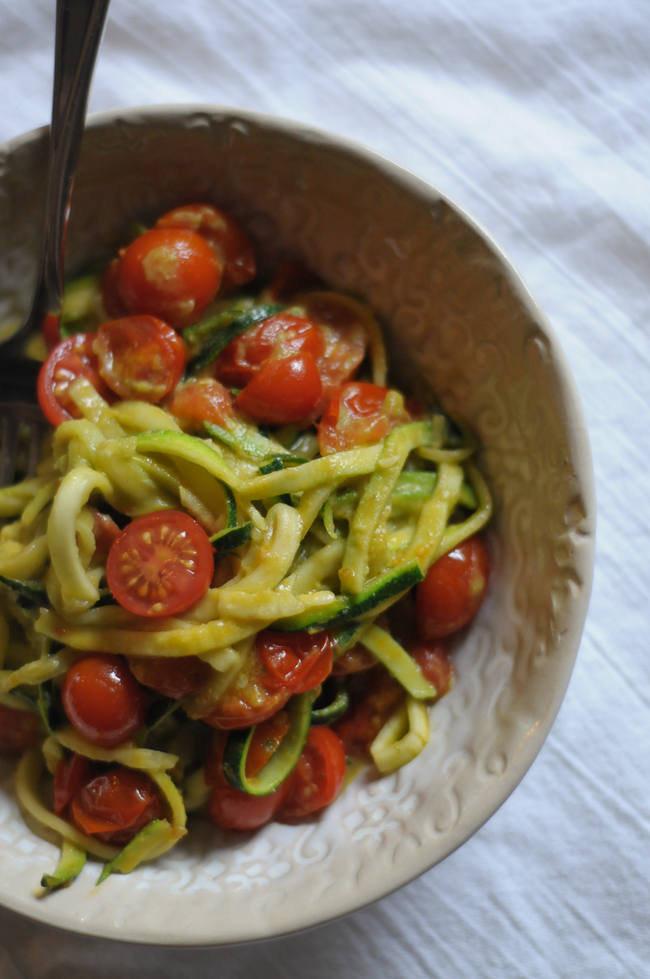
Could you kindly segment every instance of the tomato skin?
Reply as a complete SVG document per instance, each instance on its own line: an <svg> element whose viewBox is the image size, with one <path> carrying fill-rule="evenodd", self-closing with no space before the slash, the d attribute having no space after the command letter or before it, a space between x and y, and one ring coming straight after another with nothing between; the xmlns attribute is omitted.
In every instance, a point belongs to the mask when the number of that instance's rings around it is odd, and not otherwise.
<svg viewBox="0 0 650 979"><path fill-rule="evenodd" d="M281 822L292 822L318 811L332 803L341 790L346 772L346 761L344 748L340 739L333 730L325 726L318 726L310 729L306 744L294 771L289 777L289 790L285 801L277 813L276 818Z"/></svg>
<svg viewBox="0 0 650 979"><path fill-rule="evenodd" d="M141 235L125 249L120 261L118 280L118 293L128 312L132 314L149 314L160 318L174 328L181 328L194 322L215 296L221 280L221 267L213 251L204 238L194 232L180 228L156 228Z"/></svg>
<svg viewBox="0 0 650 979"><path fill-rule="evenodd" d="M334 660L332 671L332 675L337 676L342 676L365 671L377 665L376 659L360 644L356 644Z"/></svg>
<svg viewBox="0 0 650 979"><path fill-rule="evenodd" d="M0 704L0 756L8 756L22 752L38 744L40 724L38 716L30 711L25 711Z"/></svg>
<svg viewBox="0 0 650 979"><path fill-rule="evenodd" d="M389 389L366 382L353 382L343 386L325 409L318 427L318 438L319 448L322 455L374 443L384 438L393 428L410 420L409 416L405 409L386 412L385 403Z"/></svg>
<svg viewBox="0 0 650 979"><path fill-rule="evenodd" d="M95 546L97 551L104 553L108 553L114 541L121 533L120 529L113 519L107 514L102 513L92 506L88 505L88 509L93 517L93 534L95 538Z"/></svg>
<svg viewBox="0 0 650 979"><path fill-rule="evenodd" d="M287 710L279 710L267 720L256 727L250 743L246 759L245 773L248 778L254 777L266 764L278 748L282 740L290 728L290 717Z"/></svg>
<svg viewBox="0 0 650 979"><path fill-rule="evenodd" d="M254 649L244 672L237 675L231 684L215 704L211 705L199 714L191 714L210 726L223 731L248 727L263 723L285 705L292 693L285 687L274 683L262 661Z"/></svg>
<svg viewBox="0 0 650 979"><path fill-rule="evenodd" d="M323 387L321 402L315 410L315 417L320 416L330 401L342 385L352 380L364 359L368 342L367 330L357 311L350 306L345 297L330 292L314 292L297 296L295 301L302 306L308 319L320 328L324 338L324 350L317 363Z"/></svg>
<svg viewBox="0 0 650 979"><path fill-rule="evenodd" d="M306 318L281 311L269 317L231 341L218 357L215 364L215 376L227 387L244 388L255 376L268 358L281 359L300 353L309 353L318 364L324 353L325 343L323 332Z"/></svg>
<svg viewBox="0 0 650 979"><path fill-rule="evenodd" d="M255 650L268 671L267 687L288 689L292 694L303 693L316 688L325 680L332 670L333 656L333 644L330 634L326 631L313 634L305 633L283 633L265 629L256 636Z"/></svg>
<svg viewBox="0 0 650 979"><path fill-rule="evenodd" d="M65 811L69 803L79 790L93 778L94 768L89 759L81 755L75 753L70 757L58 763L54 778L54 795L53 804L54 812L58 815Z"/></svg>
<svg viewBox="0 0 650 979"><path fill-rule="evenodd" d="M322 386L317 366L309 353L300 353L293 356L277 360L269 359L265 361L259 371L239 395L237 401L237 407L257 421L265 424L278 425L296 422L307 417L321 399Z"/></svg>
<svg viewBox="0 0 650 979"><path fill-rule="evenodd" d="M68 718L79 733L90 742L101 747L115 747L131 737L143 724L148 701L146 694L139 685L122 659L114 654L96 653L80 658L67 672L61 691L63 707Z"/></svg>
<svg viewBox="0 0 650 979"><path fill-rule="evenodd" d="M447 644L442 640L430 640L425 642L416 641L408 645L408 652L417 663L426 679L430 681L436 689L440 698L450 691L454 683L455 675L453 664L450 659Z"/></svg>
<svg viewBox="0 0 650 979"><path fill-rule="evenodd" d="M222 426L234 415L231 395L225 386L213 378L201 378L188 381L175 390L171 401L167 406L167 410L177 418L184 428L190 431L199 432L203 431L203 422L208 421Z"/></svg>
<svg viewBox="0 0 650 979"><path fill-rule="evenodd" d="M150 618L156 618L178 614L186 610L205 594L210 585L214 571L214 552L209 539L197 521L182 511L163 510L138 517L129 524L114 541L107 560L106 573L108 585L119 604L135 614Z"/></svg>
<svg viewBox="0 0 650 979"><path fill-rule="evenodd" d="M396 709L404 695L403 690L398 682L383 668L376 668L369 673L354 677L349 682L351 706L341 719L334 724L333 728L341 739L344 745L346 754L352 757L369 757L369 748L380 730Z"/></svg>
<svg viewBox="0 0 650 979"><path fill-rule="evenodd" d="M129 657L128 661L131 671L139 683L170 699L183 699L200 688L209 678L213 671L209 665L196 656L187 656L183 657Z"/></svg>
<svg viewBox="0 0 650 979"><path fill-rule="evenodd" d="M489 582L489 564L487 554L479 537L473 536L465 541L452 551L441 558L429 569L425 578L416 588L416 612L419 634L422 639L433 640L450 635L465 626L477 612L483 600Z"/></svg>
<svg viewBox="0 0 650 979"><path fill-rule="evenodd" d="M164 807L151 779L142 772L122 767L118 767L98 776L80 788L71 801L70 814L74 825L83 833L94 836L106 843L119 846L126 845L150 820L164 817Z"/></svg>
<svg viewBox="0 0 650 979"><path fill-rule="evenodd" d="M98 361L93 349L95 337L91 334L76 334L60 342L50 353L40 369L37 384L37 392L39 403L44 415L52 425L57 426L64 422L81 416L76 406L67 393L68 388L80 376L87 378L100 395L109 401L114 401L115 397L100 377Z"/></svg>
<svg viewBox="0 0 650 979"><path fill-rule="evenodd" d="M93 348L99 362L99 373L111 389L124 400L134 399L156 404L172 391L180 379L184 368L185 358L184 344L176 332L164 322L152 316L143 315L123 318L99 326Z"/></svg>
<svg viewBox="0 0 650 979"><path fill-rule="evenodd" d="M228 785L216 787L209 802L209 812L212 823L222 830L252 831L269 822L274 816L286 797L289 789L289 780L285 780L274 792L264 796L254 796Z"/></svg>
<svg viewBox="0 0 650 979"><path fill-rule="evenodd" d="M246 283L253 279L256 273L256 265L252 245L248 237L241 227L232 217L222 210L212 205L198 203L176 208L162 216L156 223L156 228L183 228L196 232L208 242L213 249L223 270L220 290L226 291Z"/></svg>

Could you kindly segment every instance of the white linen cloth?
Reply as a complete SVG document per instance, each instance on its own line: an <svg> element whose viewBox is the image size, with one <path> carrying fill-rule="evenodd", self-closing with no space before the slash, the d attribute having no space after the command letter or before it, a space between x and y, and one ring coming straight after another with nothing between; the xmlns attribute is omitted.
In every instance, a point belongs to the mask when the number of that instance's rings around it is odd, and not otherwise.
<svg viewBox="0 0 650 979"><path fill-rule="evenodd" d="M650 4L644 0L359 0L251 0L218 4L212 0L113 0L89 110L148 103L211 102L277 113L356 139L435 184L479 218L512 258L559 333L579 388L591 436L599 501L598 556L590 614L570 689L548 741L520 787L488 824L457 852L414 883L371 907L311 932L246 947L214 950L148 949L65 935L0 910L0 979L92 979L247 977L458 979L626 979L650 976L650 659L648 655L650 563L650 424ZM49 121L54 21L54 0L0 0L0 141Z"/></svg>

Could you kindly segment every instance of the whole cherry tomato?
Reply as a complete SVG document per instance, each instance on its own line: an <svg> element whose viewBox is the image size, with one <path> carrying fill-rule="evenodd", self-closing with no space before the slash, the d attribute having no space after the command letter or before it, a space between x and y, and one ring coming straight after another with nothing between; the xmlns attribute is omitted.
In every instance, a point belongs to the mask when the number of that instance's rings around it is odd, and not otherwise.
<svg viewBox="0 0 650 979"><path fill-rule="evenodd" d="M285 780L274 792L264 796L254 796L228 785L216 787L210 799L208 808L212 823L219 828L225 830L251 831L269 822L274 816L286 797L289 789L289 780Z"/></svg>
<svg viewBox="0 0 650 979"><path fill-rule="evenodd" d="M455 675L454 668L450 658L447 646L443 640L432 640L428 641L416 641L408 644L408 652L418 665L426 679L430 681L436 689L439 697L444 696L452 688Z"/></svg>
<svg viewBox="0 0 650 979"><path fill-rule="evenodd" d="M318 443L322 455L374 443L384 438L393 428L410 420L405 409L386 408L386 399L389 389L366 382L352 382L345 385L330 402L325 411L318 426Z"/></svg>
<svg viewBox="0 0 650 979"><path fill-rule="evenodd" d="M489 563L485 549L479 537L473 536L437 561L429 570L425 578L416 588L416 611L419 635L426 640L441 638L452 634L464 626L477 612L483 600L489 580Z"/></svg>
<svg viewBox="0 0 650 979"><path fill-rule="evenodd" d="M217 358L215 366L215 375L224 384L230 387L243 388L251 381L268 358L281 359L301 353L311 355L318 364L325 352L325 342L322 330L304 317L281 311L267 318L231 341Z"/></svg>
<svg viewBox="0 0 650 979"><path fill-rule="evenodd" d="M149 314L160 318L174 328L181 328L195 321L203 310L214 298L220 283L222 270L213 250L203 237L190 230L170 228L158 228L144 233L129 245L121 256L118 278L118 294L130 314Z"/></svg>
<svg viewBox="0 0 650 979"><path fill-rule="evenodd" d="M304 693L320 685L331 672L333 660L333 645L330 634L326 631L319 632L312 635L304 632L286 633L264 630L256 636L255 650L269 672L266 684L269 688L279 687L287 689L293 694Z"/></svg>
<svg viewBox="0 0 650 979"><path fill-rule="evenodd" d="M37 715L29 710L23 710L0 704L0 757L20 753L36 745L39 739L39 719Z"/></svg>
<svg viewBox="0 0 650 979"><path fill-rule="evenodd" d="M261 724L283 707L291 695L291 691L279 684L271 678L260 656L254 651L245 665L216 703L192 713L192 716L202 720L209 725L220 730L236 729Z"/></svg>
<svg viewBox="0 0 650 979"><path fill-rule="evenodd" d="M180 380L185 361L185 351L183 342L175 331L163 321L147 314L124 318L100 325L97 332L93 350L98 359L99 373L111 389L123 399L134 399L156 404L169 394Z"/></svg>
<svg viewBox="0 0 650 979"><path fill-rule="evenodd" d="M167 410L179 420L183 427L191 431L202 432L205 420L223 426L233 415L232 397L226 387L217 380L210 378L201 378L188 381L176 389L170 402L167 406Z"/></svg>
<svg viewBox="0 0 650 979"><path fill-rule="evenodd" d="M78 791L93 778L96 773L95 769L89 759L79 754L75 753L66 759L58 763L54 778L54 793L53 806L55 814L60 814L65 811L69 803Z"/></svg>
<svg viewBox="0 0 650 979"><path fill-rule="evenodd" d="M77 334L62 341L53 349L44 362L38 376L37 391L40 407L48 421L55 426L74 418L80 418L81 414L67 392L71 384L79 377L84 376L104 398L113 402L115 398L100 376L98 360L92 348L96 337L92 334Z"/></svg>
<svg viewBox="0 0 650 979"><path fill-rule="evenodd" d="M129 666L138 682L164 696L173 699L182 699L199 689L210 677L213 672L211 667L197 656L171 657L134 657L128 657Z"/></svg>
<svg viewBox="0 0 650 979"><path fill-rule="evenodd" d="M70 812L74 824L83 833L95 836L103 842L118 846L124 846L145 826L153 819L164 818L165 814L163 804L151 779L143 772L122 767L117 767L97 776L78 790L71 801Z"/></svg>
<svg viewBox="0 0 650 979"><path fill-rule="evenodd" d="M214 570L214 553L209 538L197 522L183 511L163 510L138 517L127 526L113 543L107 560L106 575L109 588L120 605L137 615L154 618L178 614L186 610L205 594L210 585Z"/></svg>
<svg viewBox="0 0 650 979"><path fill-rule="evenodd" d="M216 255L223 271L221 285L221 289L225 291L244 284L254 278L256 270L253 248L247 235L232 217L217 207L207 204L190 204L175 209L162 216L156 223L156 228L183 228L196 232L210 244Z"/></svg>
<svg viewBox="0 0 650 979"><path fill-rule="evenodd" d="M281 822L294 822L331 804L341 790L346 772L346 759L343 744L335 732L325 725L311 728L303 751L293 772L289 777L289 789L286 799L276 814L276 818Z"/></svg>
<svg viewBox="0 0 650 979"><path fill-rule="evenodd" d="M66 673L61 693L64 710L71 723L86 740L101 747L115 747L128 739L143 725L147 704L147 696L133 676L124 660L112 654L94 653L80 658Z"/></svg>
<svg viewBox="0 0 650 979"><path fill-rule="evenodd" d="M322 386L317 366L309 353L300 353L281 359L268 359L262 365L259 371L238 396L237 403L238 408L260 423L275 425L287 424L300 421L308 416L319 402L322 390Z"/></svg>

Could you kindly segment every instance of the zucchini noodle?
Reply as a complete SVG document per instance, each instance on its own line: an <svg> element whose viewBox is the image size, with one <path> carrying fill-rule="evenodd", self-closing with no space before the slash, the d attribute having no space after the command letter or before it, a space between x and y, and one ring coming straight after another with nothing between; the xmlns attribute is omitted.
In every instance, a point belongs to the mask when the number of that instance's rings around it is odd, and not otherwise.
<svg viewBox="0 0 650 979"><path fill-rule="evenodd" d="M16 793L22 812L37 833L62 845L61 860L41 878L47 891L67 886L83 869L87 855L106 862L98 882L164 854L187 833L187 811L210 811L226 785L240 797L273 798L283 780L298 778L300 756L328 738L360 740L381 774L392 773L422 752L429 739L429 707L452 686L453 670L444 652L435 677L411 640L412 592L438 560L478 533L492 517L492 499L473 457L478 442L435 409L416 408L388 383L386 355L380 327L371 309L353 298L328 291L300 292L283 312L269 291L260 299L218 300L205 319L171 340L185 350L186 375L153 404L127 398L110 405L108 388L81 375L66 383L66 412L46 445L36 474L0 492L0 723L5 713L27 732L16 774ZM241 409L242 395L218 382L220 357L282 315L285 332L303 314L302 330L321 331L323 402L303 419L259 425ZM116 744L71 709L78 670L95 658L128 674L134 686L136 725ZM100 779L116 785L125 774L149 799L122 834L83 809ZM194 584L203 559L208 570L188 601L174 604L183 574ZM229 407L220 415L214 400L198 414L193 398L218 388ZM359 399L359 415L340 397L349 384ZM146 525L145 549L132 544L132 529ZM359 704L366 710L366 728L352 730ZM152 580L158 590L156 601L141 609ZM362 400L369 390L379 406L375 417ZM335 441L328 444L324 426L332 411ZM339 377L329 373L348 357L353 366ZM102 325L98 342L84 347L87 357L99 356ZM92 719L111 695L101 690ZM475 587L485 590L487 572Z"/></svg>

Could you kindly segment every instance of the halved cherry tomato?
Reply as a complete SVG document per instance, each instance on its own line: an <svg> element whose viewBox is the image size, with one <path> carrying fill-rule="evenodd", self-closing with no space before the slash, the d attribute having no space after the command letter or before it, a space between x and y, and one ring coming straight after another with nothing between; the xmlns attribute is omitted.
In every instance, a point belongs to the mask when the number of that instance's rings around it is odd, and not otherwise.
<svg viewBox="0 0 650 979"><path fill-rule="evenodd" d="M416 611L419 635L423 639L430 640L448 636L460 629L476 614L483 600L489 580L489 564L486 551L479 537L473 536L437 561L429 570L425 578L416 588Z"/></svg>
<svg viewBox="0 0 650 979"><path fill-rule="evenodd" d="M30 710L22 710L0 704L0 756L5 756L20 753L34 746L39 741L39 717Z"/></svg>
<svg viewBox="0 0 650 979"><path fill-rule="evenodd" d="M443 640L431 640L426 642L418 641L408 644L408 652L419 666L426 679L430 681L436 689L440 697L444 696L452 688L455 675L454 667L449 656L448 648Z"/></svg>
<svg viewBox="0 0 650 979"><path fill-rule="evenodd" d="M367 757L369 748L382 727L393 713L404 696L403 688L385 669L377 667L369 673L350 678L348 689L350 694L351 705L342 718L332 726L344 744L346 753L352 757Z"/></svg>
<svg viewBox="0 0 650 979"><path fill-rule="evenodd" d="M352 382L344 386L332 400L327 407L318 426L318 443L322 455L374 443L382 439L396 426L409 421L409 416L405 409L397 409L391 404L387 411L385 399L390 389L365 382Z"/></svg>
<svg viewBox="0 0 650 979"><path fill-rule="evenodd" d="M119 319L99 326L93 348L98 359L99 373L111 389L123 399L134 399L156 404L172 391L180 379L185 364L185 350L183 342L175 331L163 321L147 314Z"/></svg>
<svg viewBox="0 0 650 979"><path fill-rule="evenodd" d="M212 823L219 828L224 830L253 831L271 820L286 797L289 789L289 780L287 779L273 792L264 796L254 796L230 786L219 786L214 790L209 803L209 812Z"/></svg>
<svg viewBox="0 0 650 979"><path fill-rule="evenodd" d="M81 755L75 753L66 759L58 763L54 778L54 793L53 806L55 814L60 814L64 811L75 794L94 777L95 769L89 759Z"/></svg>
<svg viewBox="0 0 650 979"><path fill-rule="evenodd" d="M213 671L209 665L196 656L185 656L183 657L129 657L128 661L131 670L138 682L164 696L173 699L182 699L199 689L209 678Z"/></svg>
<svg viewBox="0 0 650 979"><path fill-rule="evenodd" d="M69 809L74 824L83 833L97 836L101 841L114 845L121 846L127 843L151 820L164 817L164 807L152 780L143 772L122 767L117 767L97 776L80 788L73 798Z"/></svg>
<svg viewBox="0 0 650 979"><path fill-rule="evenodd" d="M254 252L249 238L237 222L229 215L217 207L207 204L190 204L175 209L162 216L156 223L156 228L184 228L196 232L211 245L223 270L221 285L223 291L245 284L254 278L256 270Z"/></svg>
<svg viewBox="0 0 650 979"><path fill-rule="evenodd" d="M300 261L289 259L278 270L269 289L269 296L272 302L285 302L297 293L312 290L321 290L325 289L325 284L320 277Z"/></svg>
<svg viewBox="0 0 650 979"><path fill-rule="evenodd" d="M114 402L115 398L100 376L98 361L93 349L95 337L93 334L77 334L62 341L52 350L40 369L37 385L37 391L40 407L48 421L55 426L74 418L80 418L81 414L67 392L71 384L79 377L84 376L106 400Z"/></svg>
<svg viewBox="0 0 650 979"><path fill-rule="evenodd" d="M146 694L136 681L124 660L114 654L94 653L80 658L66 673L61 693L65 713L72 724L86 740L101 747L115 747L131 737L143 724L148 701Z"/></svg>
<svg viewBox="0 0 650 979"><path fill-rule="evenodd" d="M237 401L237 407L257 421L265 424L278 425L296 422L307 417L320 401L322 386L318 369L310 353L300 353L283 359L269 359L264 362L259 371L239 395Z"/></svg>
<svg viewBox="0 0 650 979"><path fill-rule="evenodd" d="M282 312L269 317L231 341L217 358L215 366L215 376L228 387L243 388L251 381L268 358L281 359L300 353L309 353L318 364L325 351L324 332L304 317Z"/></svg>
<svg viewBox="0 0 650 979"><path fill-rule="evenodd" d="M281 822L293 822L321 809L331 804L340 792L346 774L346 761L344 748L340 739L334 731L324 725L311 728L303 751L293 772L289 777L289 789L286 799L276 814L276 818Z"/></svg>
<svg viewBox="0 0 650 979"><path fill-rule="evenodd" d="M121 256L118 278L118 290L121 299L130 314L148 314L159 317L174 328L181 328L195 321L214 297L220 284L222 270L213 250L203 237L194 232L180 228L158 228L146 232L130 244Z"/></svg>
<svg viewBox="0 0 650 979"><path fill-rule="evenodd" d="M138 517L129 524L114 542L108 557L106 572L108 586L119 604L135 614L151 618L173 615L183 612L196 602L209 588L214 570L214 553L209 538L197 522L187 514L179 511L163 510Z"/></svg>
<svg viewBox="0 0 650 979"><path fill-rule="evenodd" d="M304 308L306 317L321 329L325 342L325 348L317 363L323 387L321 402L314 414L320 415L340 387L354 377L365 356L368 340L367 330L358 312L344 296L328 292L314 292L298 295L295 299L296 303Z"/></svg>
<svg viewBox="0 0 650 979"><path fill-rule="evenodd" d="M377 665L377 660L360 644L356 644L334 660L332 671L332 675L339 676L365 671Z"/></svg>
<svg viewBox="0 0 650 979"><path fill-rule="evenodd" d="M227 388L217 380L210 378L192 379L176 389L166 409L177 418L183 427L191 431L202 432L205 420L222 426L233 414L232 398Z"/></svg>
<svg viewBox="0 0 650 979"><path fill-rule="evenodd" d="M291 695L291 691L273 681L261 659L254 650L245 667L235 678L216 703L211 704L203 709L199 708L192 716L202 720L208 725L221 730L230 730L261 724L283 707Z"/></svg>
<svg viewBox="0 0 650 979"><path fill-rule="evenodd" d="M266 685L272 689L279 687L287 689L293 694L304 693L320 685L331 672L333 659L333 645L330 634L326 631L311 634L302 632L284 633L264 630L256 636L255 650L266 667L268 674Z"/></svg>

